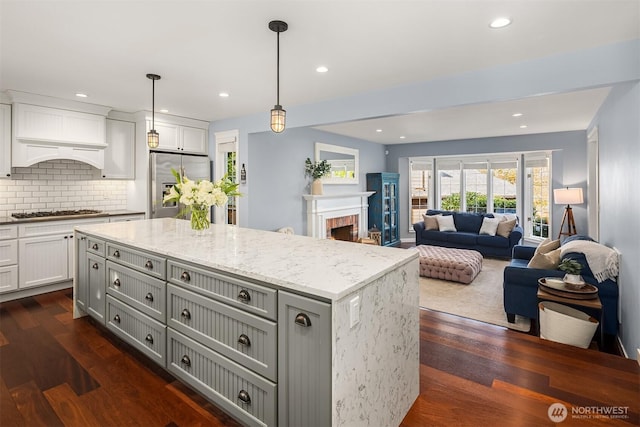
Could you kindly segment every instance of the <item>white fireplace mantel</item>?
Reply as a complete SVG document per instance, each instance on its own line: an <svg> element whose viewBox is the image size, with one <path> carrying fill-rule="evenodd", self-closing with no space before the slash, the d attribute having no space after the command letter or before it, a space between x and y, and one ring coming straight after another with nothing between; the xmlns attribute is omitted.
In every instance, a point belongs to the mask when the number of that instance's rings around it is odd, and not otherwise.
<svg viewBox="0 0 640 427"><path fill-rule="evenodd" d="M358 237L367 237L368 209L368 197L375 193L372 191L340 194L318 195L302 195L307 203L307 235L313 237L321 239L326 238L326 220L328 219L351 215L358 215Z"/></svg>

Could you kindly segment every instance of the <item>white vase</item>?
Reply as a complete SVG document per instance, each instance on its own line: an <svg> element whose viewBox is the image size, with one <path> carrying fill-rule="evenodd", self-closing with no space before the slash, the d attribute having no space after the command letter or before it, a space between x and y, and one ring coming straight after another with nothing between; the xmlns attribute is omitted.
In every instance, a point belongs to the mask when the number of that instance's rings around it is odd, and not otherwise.
<svg viewBox="0 0 640 427"><path fill-rule="evenodd" d="M322 180L320 179L314 179L312 183L311 190L311 194L314 195L322 195L323 193L323 187Z"/></svg>

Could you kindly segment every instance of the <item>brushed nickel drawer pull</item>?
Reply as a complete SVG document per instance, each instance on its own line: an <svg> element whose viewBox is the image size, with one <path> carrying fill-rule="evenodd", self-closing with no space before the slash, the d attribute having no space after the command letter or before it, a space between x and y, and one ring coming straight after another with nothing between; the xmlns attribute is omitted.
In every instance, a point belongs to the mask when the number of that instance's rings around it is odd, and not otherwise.
<svg viewBox="0 0 640 427"><path fill-rule="evenodd" d="M154 340L153 341L153 336L151 334L147 334L145 338L145 341L150 342L148 343L153 344Z"/></svg>
<svg viewBox="0 0 640 427"><path fill-rule="evenodd" d="M146 300L150 302L153 302L154 298L152 293L147 293L145 297L145 301Z"/></svg>
<svg viewBox="0 0 640 427"><path fill-rule="evenodd" d="M251 404L251 400L249 395L245 390L241 390L238 395L238 399L242 401L243 403L247 404Z"/></svg>
<svg viewBox="0 0 640 427"><path fill-rule="evenodd" d="M120 323L121 320L119 315L116 314L113 319L115 322Z"/></svg>
<svg viewBox="0 0 640 427"><path fill-rule="evenodd" d="M191 366L191 362L189 357L187 355L183 355L183 357L181 359L181 363L189 367Z"/></svg>
<svg viewBox="0 0 640 427"><path fill-rule="evenodd" d="M311 323L310 319L307 315L303 313L299 313L295 318L295 323L298 325L305 327L310 327Z"/></svg>
<svg viewBox="0 0 640 427"><path fill-rule="evenodd" d="M119 258L120 256L120 254L118 250L115 250L113 254L113 255L115 258Z"/></svg>
<svg viewBox="0 0 640 427"><path fill-rule="evenodd" d="M239 292L237 299L244 303L249 303L249 302L251 299L249 292L243 289Z"/></svg>
<svg viewBox="0 0 640 427"><path fill-rule="evenodd" d="M97 270L99 268L98 263L94 263L92 266L92 268Z"/></svg>
<svg viewBox="0 0 640 427"><path fill-rule="evenodd" d="M121 285L121 283L119 279L117 278L113 281L113 285L116 287L120 287Z"/></svg>
<svg viewBox="0 0 640 427"><path fill-rule="evenodd" d="M153 269L153 263L149 260L145 263L145 267L148 269Z"/></svg>
<svg viewBox="0 0 640 427"><path fill-rule="evenodd" d="M186 281L184 282L189 282L190 280L190 276L188 272L184 271L181 275L181 280Z"/></svg>
<svg viewBox="0 0 640 427"><path fill-rule="evenodd" d="M239 343L247 347L249 347L252 345L248 336L244 334L241 334L238 339L238 343Z"/></svg>
<svg viewBox="0 0 640 427"><path fill-rule="evenodd" d="M181 315L181 316L187 320L189 320L191 319L191 315L188 309L187 310L186 308L182 310Z"/></svg>
<svg viewBox="0 0 640 427"><path fill-rule="evenodd" d="M99 247L97 243L94 243L92 247L93 250L98 250Z"/></svg>

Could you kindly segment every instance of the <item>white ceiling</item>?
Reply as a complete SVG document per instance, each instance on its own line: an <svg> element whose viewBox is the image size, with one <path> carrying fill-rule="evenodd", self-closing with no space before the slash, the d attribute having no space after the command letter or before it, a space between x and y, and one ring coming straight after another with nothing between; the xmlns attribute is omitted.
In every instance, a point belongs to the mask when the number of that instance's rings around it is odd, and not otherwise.
<svg viewBox="0 0 640 427"><path fill-rule="evenodd" d="M74 100L76 91L89 94L84 102L109 106L120 111L132 112L151 109L151 84L145 73L159 73L163 78L156 83L156 111L165 108L172 114L211 121L268 111L275 103L276 35L266 27L270 20L281 19L290 24L287 32L281 34L281 104L287 108L499 65L592 47L640 37L640 4L639 0L473 1L452 0L376 1L338 0L252 1L117 1L0 0L0 91L9 89ZM322 127L327 130L383 143L409 142L585 128L606 94L604 89L570 94L543 96L497 104L468 106L447 110ZM488 29L489 20L504 14L513 19L513 24L501 30ZM520 120L530 127L513 132L515 109L526 114ZM315 67L326 64L329 73L316 74ZM371 128L383 128L383 133L371 135ZM221 90L231 94L227 99L217 96ZM442 133L442 129L456 129L456 133Z"/></svg>

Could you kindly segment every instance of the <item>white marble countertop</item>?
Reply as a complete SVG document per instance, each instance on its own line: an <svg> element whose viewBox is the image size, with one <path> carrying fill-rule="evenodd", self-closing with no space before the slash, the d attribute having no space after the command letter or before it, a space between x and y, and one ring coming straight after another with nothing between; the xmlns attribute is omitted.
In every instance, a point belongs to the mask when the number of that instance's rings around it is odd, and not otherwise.
<svg viewBox="0 0 640 427"><path fill-rule="evenodd" d="M212 224L205 236L197 237L187 221L170 218L79 226L75 229L100 238L113 240L117 242L185 261L269 283L279 287L335 301L361 288L386 273L418 257L417 251L322 239L223 225Z"/></svg>

